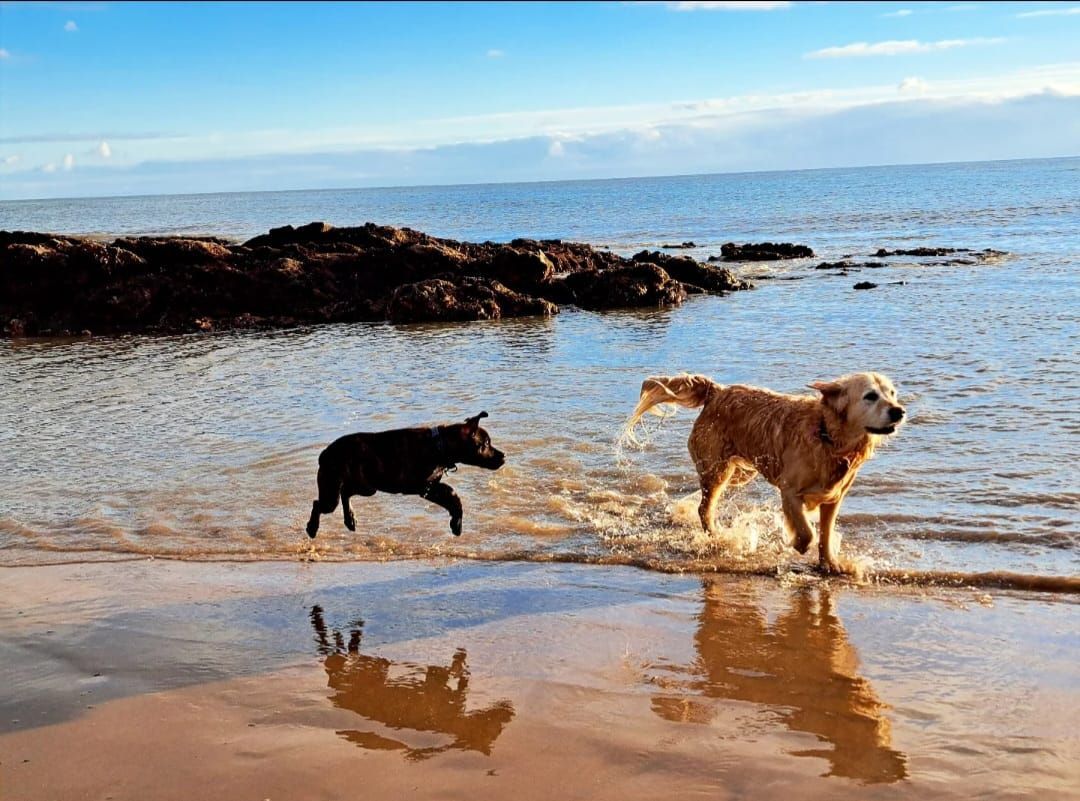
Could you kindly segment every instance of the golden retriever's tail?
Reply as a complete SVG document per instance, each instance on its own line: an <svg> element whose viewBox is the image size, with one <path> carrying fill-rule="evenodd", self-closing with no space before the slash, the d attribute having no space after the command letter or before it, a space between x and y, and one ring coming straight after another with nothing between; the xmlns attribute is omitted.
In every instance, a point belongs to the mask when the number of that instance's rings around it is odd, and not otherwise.
<svg viewBox="0 0 1080 801"><path fill-rule="evenodd" d="M674 405L695 408L705 404L711 391L720 386L706 376L685 374L678 376L661 376L647 378L642 385L639 402L624 427L620 442L627 442L642 447L645 443L636 435L636 429L646 413L651 413L661 417L669 417L675 413Z"/></svg>

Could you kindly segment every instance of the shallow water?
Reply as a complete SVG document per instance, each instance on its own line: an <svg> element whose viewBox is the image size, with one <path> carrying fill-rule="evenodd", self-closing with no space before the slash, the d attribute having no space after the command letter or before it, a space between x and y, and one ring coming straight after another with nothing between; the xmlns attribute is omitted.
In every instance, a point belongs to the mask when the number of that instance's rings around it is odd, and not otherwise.
<svg viewBox="0 0 1080 801"><path fill-rule="evenodd" d="M144 200L136 219L118 216L133 199L0 204L0 227L112 231L200 228L239 235L310 217L355 224L361 216L463 238L563 235L631 252L641 245L694 239L702 259L728 239L765 238L807 242L820 258L779 265L746 265L758 288L724 298L698 297L675 309L589 313L568 309L555 318L428 326L340 325L265 333L0 342L0 437L6 478L0 490L0 564L150 556L190 559L357 559L435 555L631 562L666 569L784 571L795 556L784 544L774 489L759 481L730 495L720 510L723 541L703 538L694 522L696 480L684 444L695 412L681 409L640 452L617 453L614 442L646 375L686 371L798 393L807 381L865 369L884 371L896 381L911 419L862 471L839 516L845 549L873 573L1016 574L1068 578L1079 574L1080 373L1077 356L1080 159L1050 161L508 186L231 196L232 215L211 225L224 196ZM319 448L345 432L460 420L483 409L492 415L485 425L510 462L497 474L467 467L448 477L465 503L465 535L451 538L443 511L417 498L383 495L354 501L360 531L350 535L336 516L325 520L313 552L304 536ZM820 260L915 244L992 248L1011 254L981 265L935 266L918 259L843 277L811 269ZM851 290L862 279L882 284L869 293Z"/></svg>

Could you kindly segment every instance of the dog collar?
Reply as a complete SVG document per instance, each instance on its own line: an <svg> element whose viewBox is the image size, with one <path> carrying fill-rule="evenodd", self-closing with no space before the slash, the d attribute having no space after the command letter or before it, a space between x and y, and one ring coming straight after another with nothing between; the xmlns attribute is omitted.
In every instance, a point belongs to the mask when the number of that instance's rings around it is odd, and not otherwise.
<svg viewBox="0 0 1080 801"><path fill-rule="evenodd" d="M435 444L437 455L441 463L448 466L452 466L453 462L448 461L448 457L445 439L439 426L432 426L429 430Z"/></svg>
<svg viewBox="0 0 1080 801"><path fill-rule="evenodd" d="M820 422L819 432L818 432L820 440L827 445L834 447L835 443L832 439L828 432L825 419L823 416Z"/></svg>
<svg viewBox="0 0 1080 801"><path fill-rule="evenodd" d="M438 426L432 426L429 430L435 443L440 456L445 455L445 444L440 430Z"/></svg>

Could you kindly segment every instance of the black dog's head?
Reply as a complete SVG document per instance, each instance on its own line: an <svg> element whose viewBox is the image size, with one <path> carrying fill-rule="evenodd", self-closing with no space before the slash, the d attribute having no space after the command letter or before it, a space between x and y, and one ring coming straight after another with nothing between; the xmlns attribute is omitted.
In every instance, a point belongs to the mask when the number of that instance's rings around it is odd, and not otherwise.
<svg viewBox="0 0 1080 801"><path fill-rule="evenodd" d="M505 462L505 455L492 446L490 435L479 424L480 419L487 417L487 413L483 411L476 416L468 418L463 425L456 426L460 433L460 443L457 449L458 461L462 463L494 470L502 467Z"/></svg>

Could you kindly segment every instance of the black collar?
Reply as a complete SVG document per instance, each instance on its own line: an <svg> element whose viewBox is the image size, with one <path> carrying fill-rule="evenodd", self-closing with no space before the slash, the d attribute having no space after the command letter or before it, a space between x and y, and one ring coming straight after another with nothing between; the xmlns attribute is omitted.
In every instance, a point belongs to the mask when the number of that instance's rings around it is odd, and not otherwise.
<svg viewBox="0 0 1080 801"><path fill-rule="evenodd" d="M454 466L454 462L448 458L447 444L440 426L433 426L429 429L435 445L437 457L440 464L449 468Z"/></svg>
<svg viewBox="0 0 1080 801"><path fill-rule="evenodd" d="M828 432L824 415L821 419L820 425L818 433L820 440L825 444L831 447L835 447L835 443Z"/></svg>
<svg viewBox="0 0 1080 801"><path fill-rule="evenodd" d="M429 429L436 447L436 449L440 457L445 456L446 448L442 433L438 426L434 426Z"/></svg>

